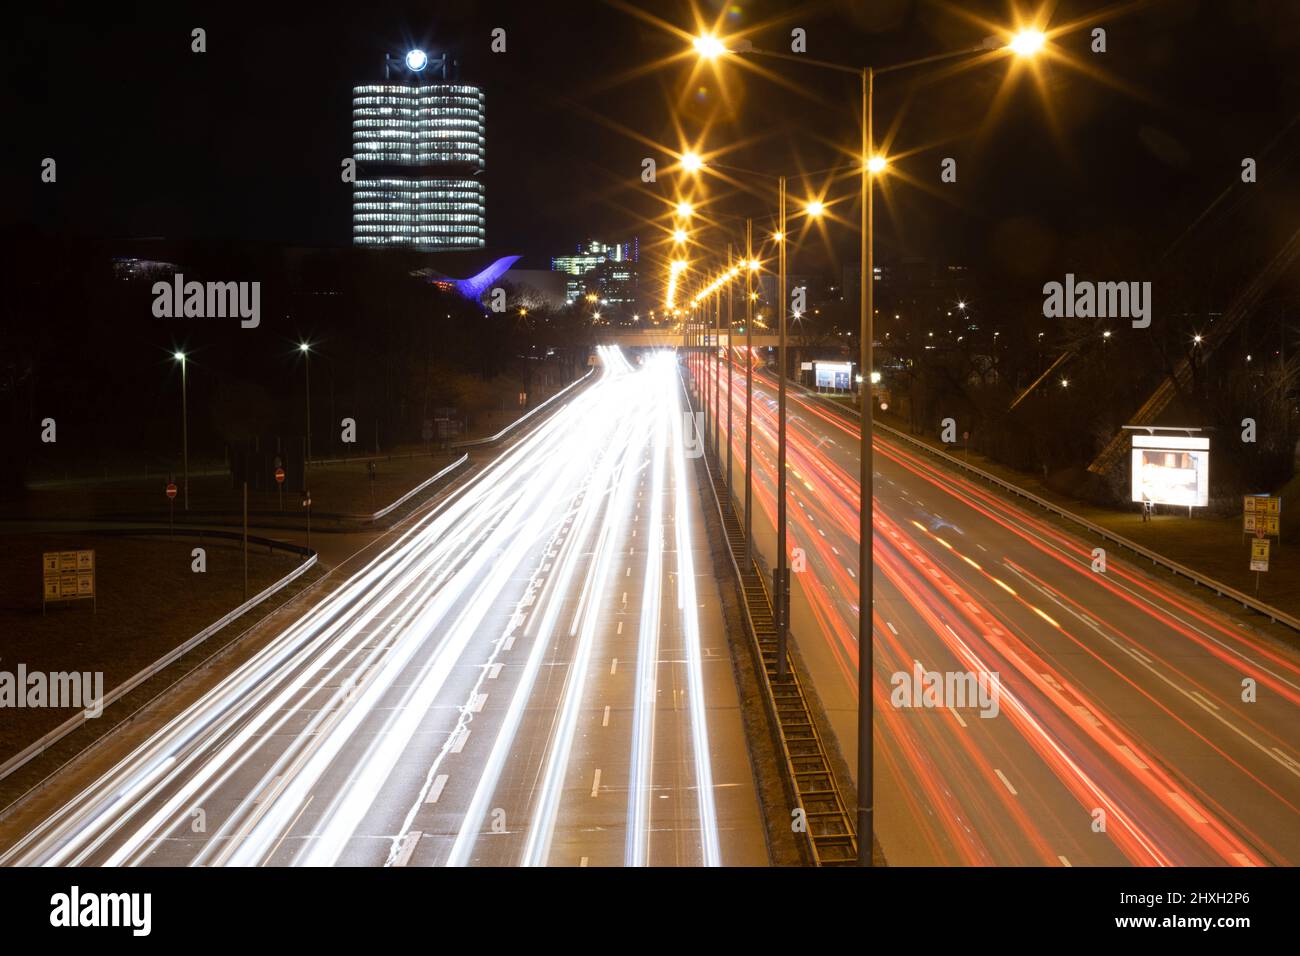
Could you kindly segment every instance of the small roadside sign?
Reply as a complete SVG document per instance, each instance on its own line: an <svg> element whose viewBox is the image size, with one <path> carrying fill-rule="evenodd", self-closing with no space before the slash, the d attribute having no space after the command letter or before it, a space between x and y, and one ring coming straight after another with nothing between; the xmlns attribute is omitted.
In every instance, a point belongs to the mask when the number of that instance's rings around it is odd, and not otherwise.
<svg viewBox="0 0 1300 956"><path fill-rule="evenodd" d="M1280 497L1263 495L1246 495L1243 500L1243 533L1247 534L1252 533L1280 538L1280 523L1281 501Z"/></svg>
<svg viewBox="0 0 1300 956"><path fill-rule="evenodd" d="M1268 571L1269 565L1270 541L1263 537L1258 537L1251 541L1251 548L1250 571Z"/></svg>
<svg viewBox="0 0 1300 956"><path fill-rule="evenodd" d="M169 482L166 486L165 492L167 497L170 499L175 499L177 492L177 485L173 482Z"/></svg>
<svg viewBox="0 0 1300 956"><path fill-rule="evenodd" d="M47 603L82 599L91 599L97 609L95 578L95 551L90 549L55 552L44 552L42 558L43 590L43 612Z"/></svg>
<svg viewBox="0 0 1300 956"><path fill-rule="evenodd" d="M285 470L281 467L276 467L274 474L275 479L278 484L283 484L285 477Z"/></svg>

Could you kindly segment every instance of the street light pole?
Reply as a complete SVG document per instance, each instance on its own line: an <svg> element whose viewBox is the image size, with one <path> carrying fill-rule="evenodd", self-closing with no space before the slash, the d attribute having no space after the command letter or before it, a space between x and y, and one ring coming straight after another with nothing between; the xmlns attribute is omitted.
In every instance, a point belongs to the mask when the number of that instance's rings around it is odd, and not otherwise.
<svg viewBox="0 0 1300 956"><path fill-rule="evenodd" d="M713 375L713 385L714 427L713 432L715 457L721 457L721 367L720 363L721 327L721 303L722 293L720 288L714 295L714 336L711 344L710 363Z"/></svg>
<svg viewBox="0 0 1300 956"><path fill-rule="evenodd" d="M727 434L726 479L728 501L732 500L732 452L733 436L732 413L732 381L733 353L731 347L731 340L734 328L733 319L733 286L728 282L727 293L727 348L725 353L727 373L726 401L727 405ZM732 245L729 241L727 249L728 262L733 260Z"/></svg>
<svg viewBox="0 0 1300 956"><path fill-rule="evenodd" d="M188 511L189 504L188 493L188 424L187 401L187 358L184 353L178 353L178 357L181 364L182 374L182 410L183 432L183 502L184 510Z"/></svg>
<svg viewBox="0 0 1300 956"><path fill-rule="evenodd" d="M787 368L786 289L786 248L788 240L786 229L786 178L782 175L779 179L778 245L779 267L778 290L779 303L778 392L778 449L777 568L774 599L778 607L777 616L777 679L783 681L787 678L787 649L789 625L789 600L786 514L787 481L786 470L786 372Z"/></svg>
<svg viewBox="0 0 1300 956"><path fill-rule="evenodd" d="M753 306L753 282L752 219L746 219L746 294L745 299L746 315L745 319L746 341L745 356L746 360L745 447L745 492L744 496L745 544L746 549L745 568L747 574L752 566L752 512L753 464L752 409L753 381L752 343Z"/></svg>
<svg viewBox="0 0 1300 956"><path fill-rule="evenodd" d="M874 71L868 66L862 70L862 138L860 264L860 368L862 376L860 426L860 496L858 664L858 804L857 821L859 866L872 866L874 782L873 749L874 702L872 680L874 664L873 619L873 408L872 387L874 318L873 203L870 163L874 147L872 131L873 113Z"/></svg>

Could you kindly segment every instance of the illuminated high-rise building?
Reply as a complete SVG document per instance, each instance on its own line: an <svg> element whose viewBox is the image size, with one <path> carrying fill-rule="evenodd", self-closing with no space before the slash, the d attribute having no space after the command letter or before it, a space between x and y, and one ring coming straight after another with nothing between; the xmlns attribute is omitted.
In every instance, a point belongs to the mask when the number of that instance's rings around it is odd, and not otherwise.
<svg viewBox="0 0 1300 956"><path fill-rule="evenodd" d="M385 83L353 87L352 152L357 168L353 191L353 245L373 247L408 248L431 251L484 248L486 242L485 189L480 177L485 167L485 109L482 89L455 81L455 63L444 54L434 60L420 50L412 50L402 58L385 57Z"/></svg>
<svg viewBox="0 0 1300 956"><path fill-rule="evenodd" d="M634 307L637 295L639 247L639 241L634 238L628 242L610 244L594 240L579 244L575 253L552 257L552 271L566 273L566 300L571 303L588 294L596 295L603 304L613 304L630 309Z"/></svg>

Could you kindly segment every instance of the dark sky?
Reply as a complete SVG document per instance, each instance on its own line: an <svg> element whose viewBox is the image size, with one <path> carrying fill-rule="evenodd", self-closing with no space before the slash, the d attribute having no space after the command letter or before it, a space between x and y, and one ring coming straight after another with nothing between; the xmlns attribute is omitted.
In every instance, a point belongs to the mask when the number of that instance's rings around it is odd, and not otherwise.
<svg viewBox="0 0 1300 956"><path fill-rule="evenodd" d="M797 91L732 67L692 73L690 60L642 70L683 47L682 40L620 6L588 0L515 3L455 1L417 4L44 4L9 9L4 16L6 229L31 223L47 234L256 239L307 245L345 245L349 239L349 187L339 181L339 161L349 153L350 87L381 78L382 54L416 43L460 55L463 78L487 89L488 237L492 250L525 252L535 266L584 237L640 235L647 248L675 185L667 175L651 187L639 182L640 158L653 155L666 167L672 158L637 139L677 146L673 115L692 139L708 128L707 150L748 141L724 161L777 172L830 166L855 138L856 81L789 63L777 67ZM918 88L927 71L880 78L877 99L877 135L899 123L893 151L920 149L901 166L923 188L893 185L880 221L881 253L969 258L1065 245L1093 237L1163 248L1237 177L1242 156L1260 156L1300 110L1300 4L1262 0L1176 0L1125 4L1065 2L1050 5L1052 27L1092 17L1107 30L1107 53L1091 54L1087 27L1053 39L1060 51L1083 69L1049 61L1037 77L1022 69L996 116L989 113L1008 70L1003 60ZM803 4L738 2L728 3L723 32L770 24L752 37L757 45L787 50L792 27L806 28L810 57L883 64L978 42L985 31L962 12L1003 24L1013 18L1007 3L936 4L910 0ZM844 227L804 246L813 268L853 254L854 236ZM1260 179L1295 179L1297 146L1284 137L1261 166ZM689 3L637 5L687 30L694 21ZM761 199L718 200L725 188L713 186L714 211L761 211ZM38 166L45 155L58 159L58 184L41 185ZM958 158L958 184L938 184L939 160ZM189 30L206 28L208 52L191 54ZM490 53L490 31L507 30L507 53ZM704 20L717 20L716 2L697 6ZM833 208L851 222L857 215L847 200ZM853 193L842 182L829 198Z"/></svg>

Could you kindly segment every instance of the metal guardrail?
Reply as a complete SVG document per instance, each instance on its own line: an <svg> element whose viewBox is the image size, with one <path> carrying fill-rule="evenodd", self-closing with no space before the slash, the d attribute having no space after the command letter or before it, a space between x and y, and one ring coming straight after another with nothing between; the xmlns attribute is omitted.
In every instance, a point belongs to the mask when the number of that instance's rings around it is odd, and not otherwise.
<svg viewBox="0 0 1300 956"><path fill-rule="evenodd" d="M311 553L306 561L285 576L188 639L156 661L106 694L101 703L102 709L107 707L171 664L243 614L291 583L317 563L317 554ZM3 779L89 720L83 709L0 765L0 779ZM296 546L284 546L286 550L304 551ZM266 539L259 539L261 543L280 544ZM215 532L222 537L234 533Z"/></svg>
<svg viewBox="0 0 1300 956"><path fill-rule="evenodd" d="M923 441L876 420L874 426L998 487L1007 492L1030 501L1051 512L1168 570L1216 593L1239 603L1244 607L1300 633L1300 619L1250 596L1220 581L1202 574L1030 492L944 452ZM834 407L856 417L860 417L855 409L836 403ZM811 396L820 399L814 392L806 392Z"/></svg>
<svg viewBox="0 0 1300 956"><path fill-rule="evenodd" d="M415 496L453 471L468 463L469 457L467 452L459 458L388 505L372 514L337 514L329 517L364 522L374 522L382 519Z"/></svg>
<svg viewBox="0 0 1300 956"><path fill-rule="evenodd" d="M597 369L592 368L584 375L510 424L506 426L494 435L484 438L450 443L449 448L463 448L480 447L496 443L515 429L580 385L586 382Z"/></svg>
<svg viewBox="0 0 1300 956"><path fill-rule="evenodd" d="M710 466L708 450L702 457L720 520L726 534L730 559L740 589L751 655L759 676L765 708L783 760L784 789L791 807L804 812L804 844L811 861L818 866L855 864L858 853L854 819L845 804L791 654L787 651L786 680L778 680L778 645L772 602L764 575L751 555L748 570L741 570L747 546L725 478ZM701 446L708 448L705 439L700 435Z"/></svg>

